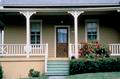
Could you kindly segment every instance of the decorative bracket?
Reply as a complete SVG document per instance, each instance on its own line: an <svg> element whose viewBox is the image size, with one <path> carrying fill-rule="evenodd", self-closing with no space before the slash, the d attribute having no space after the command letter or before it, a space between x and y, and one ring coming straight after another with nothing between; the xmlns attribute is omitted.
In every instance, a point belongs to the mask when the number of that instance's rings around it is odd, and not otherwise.
<svg viewBox="0 0 120 79"><path fill-rule="evenodd" d="M78 16L83 13L85 12L83 11L68 11L68 13L72 15L74 18L78 18Z"/></svg>
<svg viewBox="0 0 120 79"><path fill-rule="evenodd" d="M30 17L37 12L33 11L20 11L20 13L24 15L26 18L30 18Z"/></svg>

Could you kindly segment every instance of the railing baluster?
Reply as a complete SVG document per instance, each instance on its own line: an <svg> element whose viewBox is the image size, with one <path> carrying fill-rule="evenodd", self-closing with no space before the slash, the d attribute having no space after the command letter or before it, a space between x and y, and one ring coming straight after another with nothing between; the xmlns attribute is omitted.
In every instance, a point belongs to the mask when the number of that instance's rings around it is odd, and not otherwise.
<svg viewBox="0 0 120 79"><path fill-rule="evenodd" d="M109 49L112 55L112 45L109 44Z"/></svg>
<svg viewBox="0 0 120 79"><path fill-rule="evenodd" d="M6 53L5 53L7 55L8 52L10 52L8 51L9 45L5 45L6 48ZM11 51L11 50L10 50Z"/></svg>
<svg viewBox="0 0 120 79"><path fill-rule="evenodd" d="M13 50L14 48L14 54L18 52L16 52L17 45L12 45L14 46ZM16 47L16 48L15 49L15 47Z"/></svg>
<svg viewBox="0 0 120 79"><path fill-rule="evenodd" d="M41 45L39 45L39 52L38 50L39 54L41 54L41 48L40 50Z"/></svg>
<svg viewBox="0 0 120 79"><path fill-rule="evenodd" d="M20 46L22 45L18 45L18 52L19 50L18 54L20 54Z"/></svg>
<svg viewBox="0 0 120 79"><path fill-rule="evenodd" d="M111 50L112 54L114 54L113 47L113 45L111 45Z"/></svg>
<svg viewBox="0 0 120 79"><path fill-rule="evenodd" d="M69 44L69 57L70 59L72 55L71 54L71 44Z"/></svg>
<svg viewBox="0 0 120 79"><path fill-rule="evenodd" d="M118 45L116 45L116 52L118 56L118 47L117 49Z"/></svg>
<svg viewBox="0 0 120 79"><path fill-rule="evenodd" d="M118 54L120 54L120 45L118 45Z"/></svg>
<svg viewBox="0 0 120 79"><path fill-rule="evenodd" d="M24 54L23 49L23 45L20 45L20 53L21 55L23 51Z"/></svg>
<svg viewBox="0 0 120 79"><path fill-rule="evenodd" d="M37 49L37 45L35 45L35 50L34 54L36 54L37 50L36 47Z"/></svg>
<svg viewBox="0 0 120 79"><path fill-rule="evenodd" d="M117 54L116 53L115 48L115 45L113 45L113 53Z"/></svg>

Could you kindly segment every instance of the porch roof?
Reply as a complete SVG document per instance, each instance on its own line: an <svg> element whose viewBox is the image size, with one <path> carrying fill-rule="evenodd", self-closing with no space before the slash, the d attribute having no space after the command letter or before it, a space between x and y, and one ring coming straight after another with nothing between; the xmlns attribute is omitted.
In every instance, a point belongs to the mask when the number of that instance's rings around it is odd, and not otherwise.
<svg viewBox="0 0 120 79"><path fill-rule="evenodd" d="M1 0L1 4L4 6L38 6L43 7L50 6L48 7L52 6L50 7L54 6L53 7L57 6L61 7L66 6L77 6L75 7L84 6L114 6L118 5L116 6L120 5L120 0L33 0L35 1L31 0Z"/></svg>

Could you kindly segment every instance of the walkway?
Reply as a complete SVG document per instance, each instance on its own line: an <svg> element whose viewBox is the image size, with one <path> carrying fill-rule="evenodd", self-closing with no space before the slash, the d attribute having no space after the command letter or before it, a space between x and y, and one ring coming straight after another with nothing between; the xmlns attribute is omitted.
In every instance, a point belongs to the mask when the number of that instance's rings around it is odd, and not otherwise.
<svg viewBox="0 0 120 79"><path fill-rule="evenodd" d="M48 79L65 79L65 76L49 76Z"/></svg>

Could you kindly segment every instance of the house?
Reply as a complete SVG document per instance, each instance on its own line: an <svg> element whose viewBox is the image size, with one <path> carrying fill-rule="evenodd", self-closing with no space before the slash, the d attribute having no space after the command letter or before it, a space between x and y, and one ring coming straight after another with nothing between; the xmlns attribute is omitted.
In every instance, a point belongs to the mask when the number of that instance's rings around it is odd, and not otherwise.
<svg viewBox="0 0 120 79"><path fill-rule="evenodd" d="M120 39L120 0L61 0L8 0L0 0L0 62L3 68L4 72L4 79L14 79L27 77L30 69L33 68L43 73L54 75L58 73L57 75L61 75L64 71L63 67L63 71L58 72L56 71L62 70L60 66L62 62L63 66L67 63L67 69L68 64L67 61L72 57L70 56L76 56L74 57L78 58L78 50L80 46L80 42L83 40L88 41L97 40L101 42L101 43L105 43L108 44L111 51L111 55L120 55L120 43L119 45ZM66 70L65 73L69 73ZM54 64L49 64L52 63Z"/></svg>

